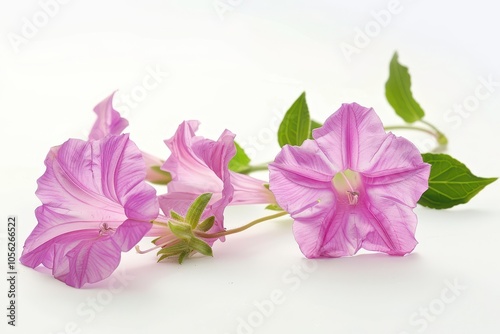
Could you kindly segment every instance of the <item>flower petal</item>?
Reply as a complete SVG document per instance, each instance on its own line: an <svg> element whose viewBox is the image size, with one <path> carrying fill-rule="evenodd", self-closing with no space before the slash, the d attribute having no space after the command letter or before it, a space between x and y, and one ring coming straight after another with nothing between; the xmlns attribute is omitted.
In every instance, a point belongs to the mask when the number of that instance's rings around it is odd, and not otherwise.
<svg viewBox="0 0 500 334"><path fill-rule="evenodd" d="M361 246L361 240L357 228L360 222L360 217L352 212L347 208L340 206L336 206L333 201L318 204L317 209L313 215L296 214L293 228L294 236L303 254L309 258L334 257L349 256L353 255L358 251Z"/></svg>
<svg viewBox="0 0 500 334"><path fill-rule="evenodd" d="M231 183L234 189L234 194L232 202L229 204L233 205L254 204L270 204L277 203L272 192L265 187L266 182L247 175L242 174L231 171L229 171L230 175Z"/></svg>
<svg viewBox="0 0 500 334"><path fill-rule="evenodd" d="M223 188L223 183L220 177L222 171L219 164L212 160L216 159L209 159L205 160L196 154L205 148L209 149L214 142L210 141L205 144L202 137L196 137L195 133L200 123L196 121L186 121L181 124L173 137L165 142L171 151L171 155L163 165L162 169L171 173L172 179L168 186L169 192L191 192L199 194L221 192ZM216 170L211 169L207 163L212 164ZM197 150L193 147L197 143ZM217 159L225 159L223 157L217 157Z"/></svg>
<svg viewBox="0 0 500 334"><path fill-rule="evenodd" d="M363 248L374 251L384 252L391 255L404 255L410 253L416 246L417 242L414 236L417 223L417 218L412 208L388 198L379 197L369 200L364 210L363 229Z"/></svg>
<svg viewBox="0 0 500 334"><path fill-rule="evenodd" d="M363 182L371 198L382 197L387 198L391 198L395 201L402 201L406 206L415 207L422 194L427 190L430 170L430 165L423 162L422 156L416 147L409 141L404 138L397 137L390 132L382 143L376 154L372 157L370 166L362 173L363 177Z"/></svg>
<svg viewBox="0 0 500 334"><path fill-rule="evenodd" d="M129 123L126 119L121 117L119 113L113 108L112 103L115 92L112 94L97 105L94 109L94 111L97 115L97 119L93 126L89 135L89 140L98 140L103 138L110 134L115 135L121 134L123 130L127 127Z"/></svg>
<svg viewBox="0 0 500 334"><path fill-rule="evenodd" d="M362 172L370 166L372 158L377 152L387 135L379 118L373 109L363 107L355 103L343 104L340 109L327 119L323 126L313 131L313 136L319 147L334 167L335 171L340 171L350 169L358 172Z"/></svg>
<svg viewBox="0 0 500 334"><path fill-rule="evenodd" d="M107 238L89 239L83 239L78 238L79 242L65 252L57 251L66 261L56 261L53 269L55 277L60 280L71 286L79 288L88 283L96 283L110 276L112 272L116 269L120 261L121 256L120 249L116 243L112 242Z"/></svg>
<svg viewBox="0 0 500 334"><path fill-rule="evenodd" d="M334 174L333 167L318 148L314 141L308 140L300 147L286 145L277 156L274 162L269 165L270 175L270 188L280 206L294 217L294 214L299 213L307 209L318 206L310 212L313 217L317 210L321 210L317 203L325 201L331 201L333 197L332 186L331 181Z"/></svg>
<svg viewBox="0 0 500 334"><path fill-rule="evenodd" d="M46 171L38 181L37 195L43 204L35 212L39 222L26 241L20 261L26 265L34 268L40 264L53 269L54 276L64 279L67 284L76 286L97 281L110 274L115 267L104 266L112 271L106 272L81 265L81 261L98 261L99 247L110 257L109 263L114 264L120 257L120 250L127 251L151 228L150 221L158 216L158 205L155 189L145 183L145 168L141 153L127 135L109 136L101 140L88 142L74 139L69 140L61 146L51 149L46 159ZM118 254L110 255L111 250L116 250ZM86 253L90 257L85 260ZM91 245L96 242L96 247Z"/></svg>

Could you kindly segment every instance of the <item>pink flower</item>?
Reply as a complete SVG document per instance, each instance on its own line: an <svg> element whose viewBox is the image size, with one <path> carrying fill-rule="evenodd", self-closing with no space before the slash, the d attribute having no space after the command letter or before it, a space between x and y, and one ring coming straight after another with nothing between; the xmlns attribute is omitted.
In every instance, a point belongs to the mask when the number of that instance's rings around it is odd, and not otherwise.
<svg viewBox="0 0 500 334"><path fill-rule="evenodd" d="M98 140L103 138L110 134L113 135L120 135L125 128L129 125L128 121L120 116L119 112L114 109L112 103L115 92L95 106L94 111L97 115L97 119L93 126L89 136L89 140ZM159 170L159 168L164 162L164 161L152 155L145 152L141 152L146 165L146 180L153 183L162 184L167 184L170 180L170 176L169 174Z"/></svg>
<svg viewBox="0 0 500 334"><path fill-rule="evenodd" d="M382 123L374 111L354 103L344 105L326 121L324 125L313 132L313 140L306 140L301 147L285 146L270 166L270 186L280 206L290 213L294 221L293 232L302 252L308 258L345 256L355 254L360 248L387 253L391 255L403 255L411 252L417 243L414 237L417 221L413 209L423 192L427 189L430 166L424 163L418 149L407 140L385 132Z"/></svg>
<svg viewBox="0 0 500 334"><path fill-rule="evenodd" d="M168 193L159 197L160 206L165 215L168 217L171 209L184 216L188 208L198 196L204 193L213 193L212 197L202 217L204 219L210 216L215 216L215 223L207 233L216 233L224 230L224 209L231 204L250 204L275 203L274 197L271 192L264 186L266 182L258 180L252 177L232 172L228 167L230 161L236 153L234 142L235 135L226 129L216 141L204 138L195 134L199 125L199 121L184 121L179 127L173 137L165 141L172 153L161 168L170 172L173 180L168 184ZM155 226L147 236L167 236L156 241L157 245L165 243L174 237L168 232L168 228ZM215 239L204 240L212 246Z"/></svg>
<svg viewBox="0 0 500 334"><path fill-rule="evenodd" d="M234 191L228 166L229 162L236 152L234 144L234 135L226 130L217 141L195 136L199 123L195 121L184 121L179 127L173 137L165 142L171 151L171 155L161 168L170 172L173 180L168 184L168 193L163 195L159 196L160 207L166 216L170 216L170 209L182 215L186 214L189 207L198 196L204 193L213 193L212 197L201 218L204 219L210 216L215 216L215 223L207 233L216 233L224 230L224 210L233 199ZM156 227L147 235L164 236L156 241L157 245L165 244L166 238L174 238L166 227ZM212 246L215 239L204 240Z"/></svg>
<svg viewBox="0 0 500 334"><path fill-rule="evenodd" d="M145 167L141 153L127 135L111 136L102 139L86 142L81 140L71 139L60 146L51 149L45 161L46 171L38 181L38 189L36 193L43 205L36 209L37 225L26 241L20 261L25 265L34 268L41 264L51 269L54 277L73 287L80 287L87 283L95 283L109 276L118 266L122 252L130 250L151 228L151 223L158 215L158 203L155 189L145 182Z"/></svg>
<svg viewBox="0 0 500 334"><path fill-rule="evenodd" d="M232 198L231 204L265 204L274 203L274 198L272 194L265 186L266 182L244 175L230 171L228 167L230 161L236 153L234 142L235 135L226 129L217 141L210 140L200 136L195 135L199 125L199 121L185 121L179 127L173 137L165 142L171 151L171 155L161 168L171 173L172 179L168 186L169 193L174 192L192 193L199 195L203 193L213 193L213 200L217 200L223 196L230 193Z"/></svg>

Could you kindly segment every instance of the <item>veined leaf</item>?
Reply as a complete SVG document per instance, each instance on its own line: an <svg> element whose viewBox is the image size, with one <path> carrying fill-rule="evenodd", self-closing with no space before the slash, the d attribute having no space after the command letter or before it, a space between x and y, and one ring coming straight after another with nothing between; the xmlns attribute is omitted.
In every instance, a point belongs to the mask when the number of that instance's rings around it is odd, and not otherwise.
<svg viewBox="0 0 500 334"><path fill-rule="evenodd" d="M310 129L309 139L313 139L312 135L312 131L317 128L321 127L323 124L320 123L313 120L311 120L311 124Z"/></svg>
<svg viewBox="0 0 500 334"><path fill-rule="evenodd" d="M440 154L426 153L422 154L423 160L431 165L431 170L429 180L429 188L422 196L418 203L427 207L438 209L450 208L456 205L466 203L490 183L494 182L498 178L484 178L473 175L469 169L462 163L446 154Z"/></svg>
<svg viewBox="0 0 500 334"><path fill-rule="evenodd" d="M292 105L286 113L280 125L278 132L278 141L280 146L289 145L299 146L307 139L309 138L311 130L311 121L306 100L305 91L299 97Z"/></svg>
<svg viewBox="0 0 500 334"><path fill-rule="evenodd" d="M424 117L425 113L418 103L413 97L411 90L411 79L408 70L409 69L398 62L398 55L396 51L390 63L390 69L389 78L386 83L385 90L386 98L397 114L407 123L412 123L419 120Z"/></svg>
<svg viewBox="0 0 500 334"><path fill-rule="evenodd" d="M231 159L228 166L230 170L234 171L235 172L239 172L247 170L249 166L251 160L240 145L236 142L234 142L236 148L236 152L235 156Z"/></svg>

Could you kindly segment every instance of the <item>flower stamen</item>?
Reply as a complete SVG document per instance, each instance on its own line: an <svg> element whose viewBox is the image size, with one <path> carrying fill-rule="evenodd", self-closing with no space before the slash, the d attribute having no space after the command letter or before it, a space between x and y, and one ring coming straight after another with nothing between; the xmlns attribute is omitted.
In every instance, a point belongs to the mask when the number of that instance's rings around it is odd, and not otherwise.
<svg viewBox="0 0 500 334"><path fill-rule="evenodd" d="M347 191L348 197L349 206L350 205L356 205L358 202L359 193L355 191Z"/></svg>
<svg viewBox="0 0 500 334"><path fill-rule="evenodd" d="M109 227L109 225L105 222L104 222L99 225L99 236L108 235L112 234L115 230L114 228Z"/></svg>

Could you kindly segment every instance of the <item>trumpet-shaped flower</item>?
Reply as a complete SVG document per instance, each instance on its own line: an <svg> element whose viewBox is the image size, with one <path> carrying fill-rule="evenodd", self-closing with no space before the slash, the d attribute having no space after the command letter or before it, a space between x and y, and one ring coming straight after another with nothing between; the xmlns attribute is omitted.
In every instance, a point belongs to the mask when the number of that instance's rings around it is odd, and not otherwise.
<svg viewBox="0 0 500 334"><path fill-rule="evenodd" d="M51 149L45 161L46 171L38 180L38 188L36 194L43 204L34 211L39 222L26 241L20 261L25 265L34 268L41 264L51 269L54 276L72 287L80 287L87 283L97 282L109 276L118 266L122 252L130 250L151 228L151 221L157 217L159 209L155 189L145 182L146 171L141 153L127 135L111 136L88 142L71 138L62 145Z"/></svg>
<svg viewBox="0 0 500 334"><path fill-rule="evenodd" d="M342 105L340 109L327 119L323 126L313 131L313 140L307 140L300 146L285 146L270 166L270 188L276 196L278 204L294 218L293 232L302 252L307 258L347 256L355 254L360 248L387 253L391 255L403 255L412 251L417 243L414 236L417 222L413 209L423 192L427 189L430 166L424 162L418 150L410 141L386 132L375 111L354 103Z"/></svg>
<svg viewBox="0 0 500 334"><path fill-rule="evenodd" d="M264 186L266 182L230 171L228 167L230 161L236 153L234 141L235 135L226 129L216 141L195 135L199 125L198 121L184 121L178 128L173 137L165 141L172 153L163 165L162 169L171 173L173 179L168 185L168 193L158 197L160 205L165 215L169 215L171 209L182 215L186 214L188 208L198 196L204 193L213 193L212 197L202 217L215 216L215 223L207 233L215 233L224 230L224 209L231 204L249 204L274 203L275 199L270 191ZM156 240L156 245L165 244L170 238L168 228L155 226L147 236L168 236ZM217 239L211 239L206 242L212 244Z"/></svg>
<svg viewBox="0 0 500 334"><path fill-rule="evenodd" d="M193 193L199 195L203 193L213 193L213 200L217 200L229 190L232 194L231 204L267 204L275 202L273 195L265 186L266 182L241 174L230 171L228 166L230 161L236 153L234 141L235 134L225 129L217 142L195 134L199 125L199 121L185 121L179 126L177 131L171 139L164 141L172 153L163 166L162 169L171 173L172 179L168 186L169 192L178 192ZM229 184L233 189L227 189Z"/></svg>

